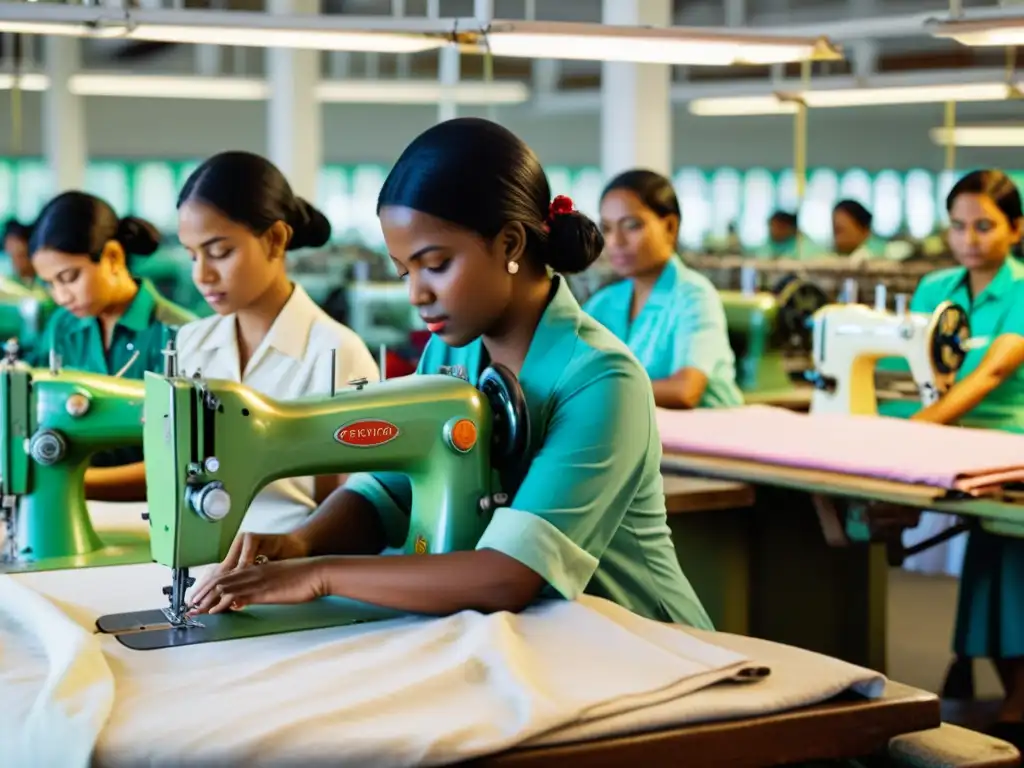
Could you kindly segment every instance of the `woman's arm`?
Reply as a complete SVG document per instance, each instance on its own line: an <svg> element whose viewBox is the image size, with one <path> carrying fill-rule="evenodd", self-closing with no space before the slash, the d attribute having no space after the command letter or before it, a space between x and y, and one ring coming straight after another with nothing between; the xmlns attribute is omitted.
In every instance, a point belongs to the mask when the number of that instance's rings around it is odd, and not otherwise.
<svg viewBox="0 0 1024 768"><path fill-rule="evenodd" d="M695 285L678 299L676 326L671 352L672 376L652 382L656 406L670 409L693 409L699 406L707 388L710 374L720 367L730 351L724 308L716 291L710 286Z"/></svg>
<svg viewBox="0 0 1024 768"><path fill-rule="evenodd" d="M342 474L340 475L323 475L314 477L314 500L318 506L326 501L333 492L344 485L347 475Z"/></svg>
<svg viewBox="0 0 1024 768"><path fill-rule="evenodd" d="M708 383L708 377L701 371L695 368L684 368L673 374L670 378L652 381L655 402L658 407L669 409L692 409L697 408L702 399Z"/></svg>
<svg viewBox="0 0 1024 768"><path fill-rule="evenodd" d="M431 556L341 557L336 556L278 561L230 572L220 576L212 587L204 590L193 610L197 613L216 613L255 604L274 604L303 602L325 596L336 596L373 604L399 611L432 615L447 615L464 610L475 610L486 613L502 611L519 612L534 600L543 586L543 580L537 573L513 558L493 550L486 549Z"/></svg>
<svg viewBox="0 0 1024 768"><path fill-rule="evenodd" d="M388 544L380 513L372 502L360 494L342 486L331 493L303 525L292 533L302 541L307 554L313 557L331 555L374 555L380 553Z"/></svg>
<svg viewBox="0 0 1024 768"><path fill-rule="evenodd" d="M99 501L134 502L146 500L146 489L145 466L143 461L116 467L95 467L87 469L85 477L85 490L87 499Z"/></svg>
<svg viewBox="0 0 1024 768"><path fill-rule="evenodd" d="M983 401L986 396L1011 376L1024 362L1024 336L1012 333L1002 335L994 339L978 368L955 385L937 402L923 409L910 418L914 420L943 424L950 424L957 421Z"/></svg>

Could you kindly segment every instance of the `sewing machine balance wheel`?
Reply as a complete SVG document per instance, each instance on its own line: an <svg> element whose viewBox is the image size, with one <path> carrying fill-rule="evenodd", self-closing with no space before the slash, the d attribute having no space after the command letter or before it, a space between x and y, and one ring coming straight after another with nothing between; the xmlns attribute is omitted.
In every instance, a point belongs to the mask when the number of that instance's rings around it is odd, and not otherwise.
<svg viewBox="0 0 1024 768"><path fill-rule="evenodd" d="M941 374L951 374L959 370L963 363L967 353L965 346L970 336L970 327L967 313L964 308L951 302L946 302L937 308L933 318L932 349L932 357L937 371Z"/></svg>
<svg viewBox="0 0 1024 768"><path fill-rule="evenodd" d="M506 367L495 363L485 369L479 378L478 387L487 398L490 404L493 416L492 451L492 462L497 466L509 468L524 457L530 442L530 429L529 414L524 394L516 376Z"/></svg>
<svg viewBox="0 0 1024 768"><path fill-rule="evenodd" d="M814 284L797 278L789 280L782 287L777 297L778 307L778 324L782 342L801 349L811 349L811 331L810 322L815 312L829 303L828 297L823 290Z"/></svg>

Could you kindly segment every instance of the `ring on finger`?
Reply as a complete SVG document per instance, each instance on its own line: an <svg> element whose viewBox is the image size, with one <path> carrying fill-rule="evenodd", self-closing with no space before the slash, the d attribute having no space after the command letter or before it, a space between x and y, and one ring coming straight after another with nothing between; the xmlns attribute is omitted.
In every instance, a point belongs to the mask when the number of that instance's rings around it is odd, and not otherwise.
<svg viewBox="0 0 1024 768"><path fill-rule="evenodd" d="M261 565L269 562L269 558L263 554L259 554L254 559L254 565Z"/></svg>

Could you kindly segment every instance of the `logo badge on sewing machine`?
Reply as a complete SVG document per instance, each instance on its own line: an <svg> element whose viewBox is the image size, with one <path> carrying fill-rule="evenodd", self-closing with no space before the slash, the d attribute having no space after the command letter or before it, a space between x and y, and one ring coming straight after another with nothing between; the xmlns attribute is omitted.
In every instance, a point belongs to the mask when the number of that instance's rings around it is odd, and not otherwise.
<svg viewBox="0 0 1024 768"><path fill-rule="evenodd" d="M421 535L418 534L414 542L414 553L418 555L427 554L428 544L425 538Z"/></svg>
<svg viewBox="0 0 1024 768"><path fill-rule="evenodd" d="M397 426L387 421L375 419L368 419L352 422L342 426L336 431L334 436L336 441L342 444L354 447L376 447L387 443L398 437L400 431Z"/></svg>

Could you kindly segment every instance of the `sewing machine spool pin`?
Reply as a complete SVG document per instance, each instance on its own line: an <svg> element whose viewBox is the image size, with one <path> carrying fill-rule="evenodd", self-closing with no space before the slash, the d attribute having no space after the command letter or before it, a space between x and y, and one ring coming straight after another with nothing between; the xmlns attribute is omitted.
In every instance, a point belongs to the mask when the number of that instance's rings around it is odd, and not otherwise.
<svg viewBox="0 0 1024 768"><path fill-rule="evenodd" d="M175 339L169 339L161 353L164 360L164 375L170 378L178 377L177 353Z"/></svg>
<svg viewBox="0 0 1024 768"><path fill-rule="evenodd" d="M879 283L875 287L874 307L876 311L882 312L886 311L888 305L887 296L887 289L885 284Z"/></svg>
<svg viewBox="0 0 1024 768"><path fill-rule="evenodd" d="M20 358L20 346L16 338L12 338L7 340L4 345L4 358L3 362L10 365L16 364Z"/></svg>
<svg viewBox="0 0 1024 768"><path fill-rule="evenodd" d="M331 362L330 367L330 380L328 390L332 398L336 396L336 381L337 359L337 349L332 349L330 355Z"/></svg>
<svg viewBox="0 0 1024 768"><path fill-rule="evenodd" d="M849 277L843 281L842 291L840 301L845 304L854 304L858 302L859 288L859 284L856 278Z"/></svg>

